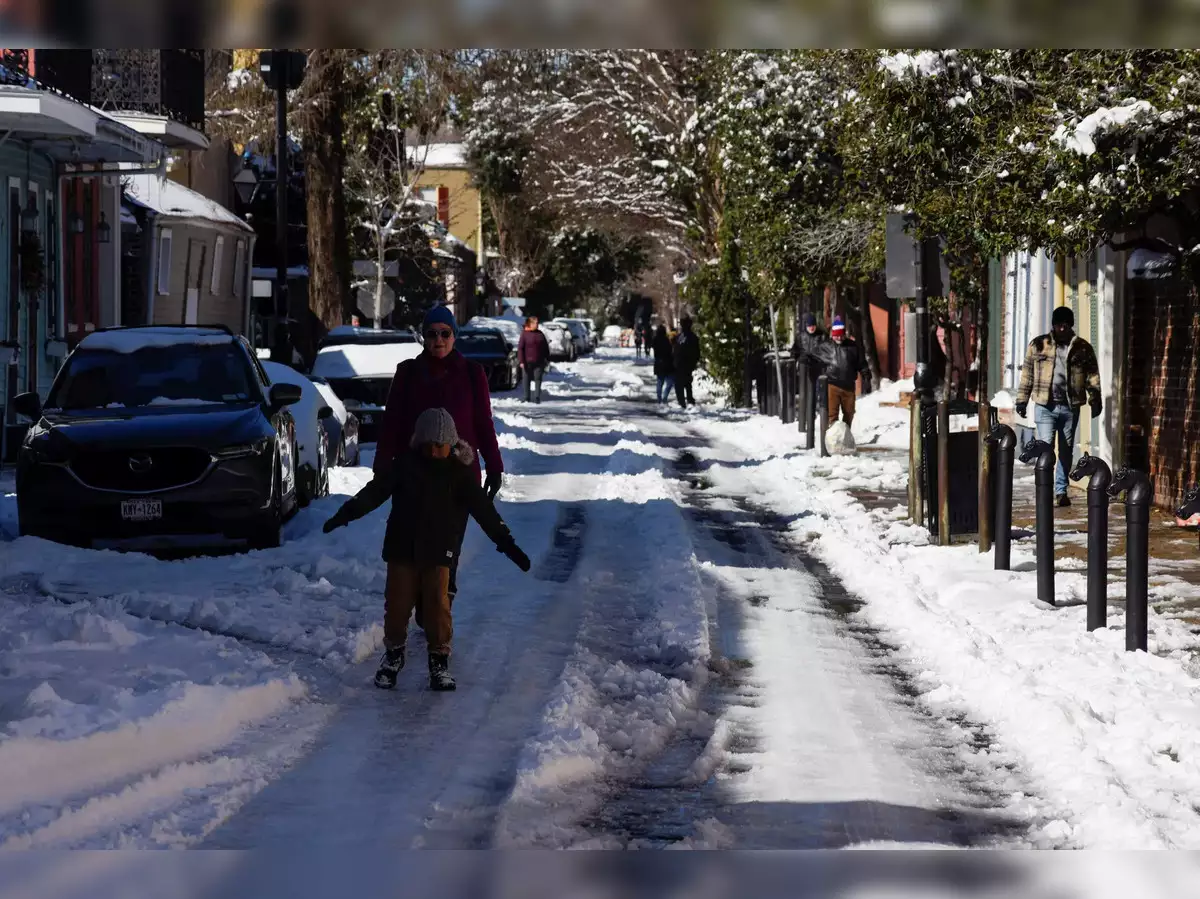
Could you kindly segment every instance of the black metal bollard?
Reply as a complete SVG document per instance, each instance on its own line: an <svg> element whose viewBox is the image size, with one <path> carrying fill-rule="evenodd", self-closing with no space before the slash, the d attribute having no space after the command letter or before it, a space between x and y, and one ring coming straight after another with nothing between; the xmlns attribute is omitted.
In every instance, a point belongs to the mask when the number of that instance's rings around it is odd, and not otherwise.
<svg viewBox="0 0 1200 899"><path fill-rule="evenodd" d="M1016 436L1011 426L1000 424L991 430L987 439L995 448L996 488L994 515L995 570L1009 570L1011 562L1012 500L1013 475L1015 458Z"/></svg>
<svg viewBox="0 0 1200 899"><path fill-rule="evenodd" d="M1113 476L1108 492L1112 498L1126 492L1126 651L1148 650L1148 560L1149 512L1152 496L1149 480L1145 473L1122 466Z"/></svg>
<svg viewBox="0 0 1200 899"><path fill-rule="evenodd" d="M1039 599L1054 606L1054 561L1053 484L1056 459L1050 443L1035 439L1026 444L1019 457L1023 463L1035 465L1037 570L1037 594Z"/></svg>
<svg viewBox="0 0 1200 899"><path fill-rule="evenodd" d="M1090 475L1087 493L1088 503L1087 611L1087 628L1088 632L1107 626L1107 589L1110 486L1112 482L1112 473L1107 463L1084 452L1069 477L1077 482Z"/></svg>
<svg viewBox="0 0 1200 899"><path fill-rule="evenodd" d="M817 400L819 412L819 435L820 456L824 457L829 455L826 446L825 437L829 422L829 411L828 380L826 375L822 374L817 378Z"/></svg>

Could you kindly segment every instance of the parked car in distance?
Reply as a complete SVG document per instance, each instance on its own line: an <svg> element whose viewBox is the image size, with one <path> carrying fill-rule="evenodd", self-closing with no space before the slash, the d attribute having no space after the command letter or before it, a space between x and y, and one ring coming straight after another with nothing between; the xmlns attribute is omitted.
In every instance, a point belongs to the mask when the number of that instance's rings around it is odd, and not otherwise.
<svg viewBox="0 0 1200 899"><path fill-rule="evenodd" d="M378 329L347 325L332 328L319 342L318 349L330 346L336 346L348 344L409 343L422 343L421 336L413 328L389 329Z"/></svg>
<svg viewBox="0 0 1200 899"><path fill-rule="evenodd" d="M321 420L333 416L333 410L311 379L295 369L281 363L261 361L271 384L291 384L301 388L301 399L288 407L294 416L296 430L298 500L301 507L307 506L312 500L329 495L329 460L325 430Z"/></svg>
<svg viewBox="0 0 1200 899"><path fill-rule="evenodd" d="M403 361L417 357L423 351L421 344L409 341L382 343L351 343L329 346L319 349L312 367L311 375L325 379L348 410L357 416L359 425L359 442L374 442L377 437L392 380L398 365Z"/></svg>
<svg viewBox="0 0 1200 899"><path fill-rule="evenodd" d="M620 347L623 329L620 325L609 325L604 329L602 337L602 345L613 348Z"/></svg>
<svg viewBox="0 0 1200 899"><path fill-rule="evenodd" d="M498 329L470 327L459 330L454 347L465 357L482 365L487 373L489 386L493 390L512 390L517 386L519 378L519 365L517 359L517 351L506 342L503 335Z"/></svg>
<svg viewBox="0 0 1200 899"><path fill-rule="evenodd" d="M359 439L359 425L357 416L348 411L327 380L318 376L312 376L311 379L333 412L332 416L321 419L325 432L327 445L327 456L333 466L358 466L360 462Z"/></svg>
<svg viewBox="0 0 1200 899"><path fill-rule="evenodd" d="M135 549L175 548L183 544L217 545L233 541L260 548L280 544L282 523L298 504L295 419L288 408L301 400L302 390L293 384L272 384L247 341L220 327L134 327L105 329L87 335L67 357L52 384L44 406L35 392L14 397L13 408L33 421L19 450L16 477L19 533L77 545Z"/></svg>
<svg viewBox="0 0 1200 899"><path fill-rule="evenodd" d="M592 350L590 332L586 325L579 319L560 318L552 319L553 323L560 324L566 327L571 334L575 344L577 356L585 355Z"/></svg>
<svg viewBox="0 0 1200 899"><path fill-rule="evenodd" d="M480 316L475 316L468 322L466 327L477 328L493 328L501 331L505 339L512 348L516 349L520 339L520 335L523 328L523 323L513 318Z"/></svg>
<svg viewBox="0 0 1200 899"><path fill-rule="evenodd" d="M546 335L550 350L550 357L552 361L574 361L576 357L576 346L573 336L566 326L556 322L547 322L539 324L539 329Z"/></svg>

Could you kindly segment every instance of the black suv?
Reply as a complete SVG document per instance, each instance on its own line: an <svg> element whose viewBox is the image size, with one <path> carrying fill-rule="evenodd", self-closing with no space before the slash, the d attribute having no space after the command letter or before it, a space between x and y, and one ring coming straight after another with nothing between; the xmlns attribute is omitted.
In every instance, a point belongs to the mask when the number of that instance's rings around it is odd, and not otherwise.
<svg viewBox="0 0 1200 899"><path fill-rule="evenodd" d="M301 399L299 386L270 383L247 341L219 327L138 327L103 329L85 337L69 356L54 380L44 407L35 392L14 397L14 409L34 420L19 451L16 481L20 533L83 546L104 545L136 549L178 545L182 536L203 544L232 540L260 547L279 545L283 520L296 506L295 424L287 406Z"/></svg>

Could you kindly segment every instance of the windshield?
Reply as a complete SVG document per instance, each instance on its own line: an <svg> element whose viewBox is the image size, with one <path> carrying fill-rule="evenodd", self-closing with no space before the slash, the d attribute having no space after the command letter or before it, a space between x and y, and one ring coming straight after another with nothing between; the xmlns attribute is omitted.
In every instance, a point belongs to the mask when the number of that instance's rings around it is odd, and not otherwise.
<svg viewBox="0 0 1200 899"><path fill-rule="evenodd" d="M257 397L245 356L232 342L215 345L180 344L165 346L150 346L128 353L81 349L73 353L48 398L47 407L63 410L155 406L243 403Z"/></svg>
<svg viewBox="0 0 1200 899"><path fill-rule="evenodd" d="M506 354L507 346L502 336L495 334L484 334L461 331L456 340L456 348L464 354L477 353Z"/></svg>
<svg viewBox="0 0 1200 899"><path fill-rule="evenodd" d="M331 332L320 342L320 347L326 347L361 344L417 343L414 332L404 331L386 331L359 330L353 333L345 333Z"/></svg>

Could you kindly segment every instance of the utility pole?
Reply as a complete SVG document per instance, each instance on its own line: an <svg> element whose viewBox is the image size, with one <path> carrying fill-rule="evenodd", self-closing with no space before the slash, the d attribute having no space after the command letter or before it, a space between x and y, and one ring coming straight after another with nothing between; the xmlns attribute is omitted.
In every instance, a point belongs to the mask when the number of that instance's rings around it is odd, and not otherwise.
<svg viewBox="0 0 1200 899"><path fill-rule="evenodd" d="M276 255L275 332L271 347L273 361L290 364L292 360L292 345L289 325L290 313L287 248L288 232L287 194L289 184L287 114L287 90L298 88L303 78L307 58L305 52L288 50L265 50L260 53L260 73L266 84L276 92L276 125L277 137L276 160Z"/></svg>

